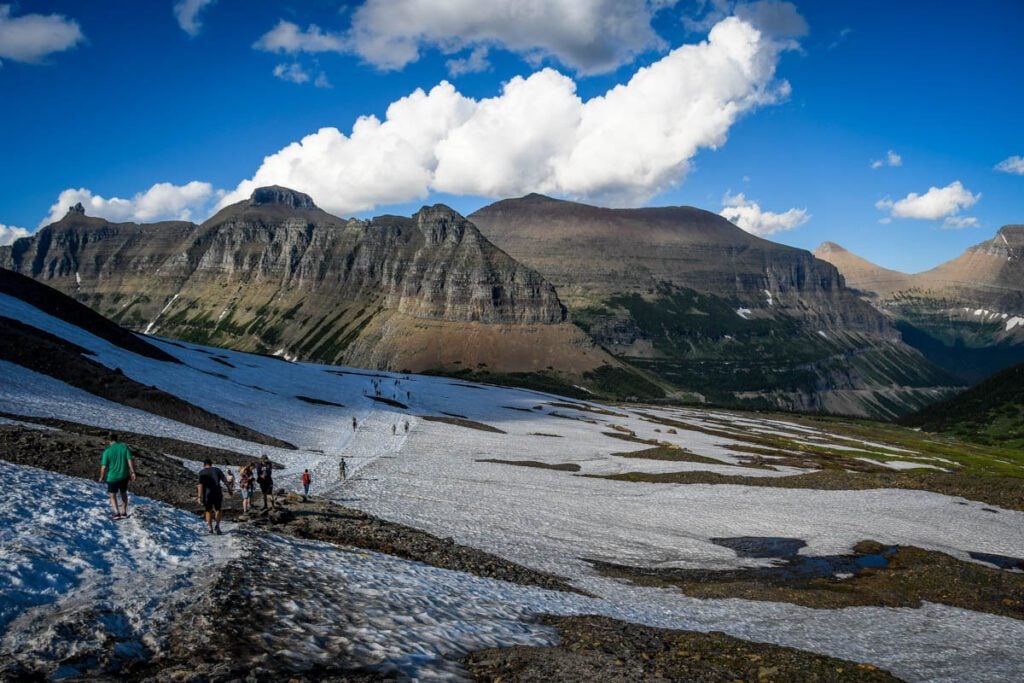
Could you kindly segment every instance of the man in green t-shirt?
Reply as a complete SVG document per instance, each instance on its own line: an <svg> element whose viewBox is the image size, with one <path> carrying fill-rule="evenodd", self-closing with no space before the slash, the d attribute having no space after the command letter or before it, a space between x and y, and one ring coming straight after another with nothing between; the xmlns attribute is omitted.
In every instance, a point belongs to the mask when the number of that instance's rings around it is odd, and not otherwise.
<svg viewBox="0 0 1024 683"><path fill-rule="evenodd" d="M106 482L109 496L114 511L113 519L121 519L128 516L128 483L136 478L132 454L130 450L125 444L118 442L115 435L108 435L110 444L102 453L99 482ZM120 493L123 507L118 507L117 494Z"/></svg>

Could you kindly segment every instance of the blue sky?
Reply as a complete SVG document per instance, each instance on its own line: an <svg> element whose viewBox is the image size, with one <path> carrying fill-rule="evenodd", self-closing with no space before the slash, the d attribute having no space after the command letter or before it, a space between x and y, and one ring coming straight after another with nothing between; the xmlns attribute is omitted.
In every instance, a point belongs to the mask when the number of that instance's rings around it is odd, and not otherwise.
<svg viewBox="0 0 1024 683"><path fill-rule="evenodd" d="M610 205L688 204L723 213L746 229L804 249L830 239L881 264L906 271L924 270L991 236L1002 224L1024 222L1023 54L1018 45L1024 22L1024 3L855 2L684 2L632 0L553 0L547 3L416 0L253 3L240 0L116 2L0 2L0 239L15 226L32 231L65 201L84 198L88 212L118 220L203 219L215 208L269 179L309 192L324 207L342 215L409 214L424 203L445 202L466 214L500 197L535 191ZM352 134L356 119L369 114L387 123ZM402 101L419 88L426 94Z"/></svg>

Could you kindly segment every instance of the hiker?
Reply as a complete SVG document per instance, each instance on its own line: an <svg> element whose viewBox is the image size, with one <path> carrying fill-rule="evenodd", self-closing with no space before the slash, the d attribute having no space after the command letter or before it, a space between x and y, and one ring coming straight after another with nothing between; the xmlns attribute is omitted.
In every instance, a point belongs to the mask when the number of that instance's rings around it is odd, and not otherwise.
<svg viewBox="0 0 1024 683"><path fill-rule="evenodd" d="M408 433L409 429L409 423L407 419L405 422L404 420L404 432L407 433Z"/></svg>
<svg viewBox="0 0 1024 683"><path fill-rule="evenodd" d="M393 424L392 427L392 433L394 436L397 432L397 428L395 424Z"/></svg>
<svg viewBox="0 0 1024 683"><path fill-rule="evenodd" d="M203 468L198 474L197 496L200 504L204 506L205 518L211 534L221 535L220 521L223 499L223 493L221 487L221 482L227 485L227 480L223 472L218 468L214 467L210 459L206 458L203 463Z"/></svg>
<svg viewBox="0 0 1024 683"><path fill-rule="evenodd" d="M102 452L100 473L98 481L107 483L107 489L113 510L112 519L116 520L128 517L128 483L136 479L132 454L129 448L123 443L119 442L113 434L108 434L109 446ZM120 493L123 507L119 508L117 500L117 493Z"/></svg>
<svg viewBox="0 0 1024 683"><path fill-rule="evenodd" d="M254 465L248 462L240 471L239 476L239 484L242 497L242 502L243 514L249 514L251 507L251 499L255 488Z"/></svg>
<svg viewBox="0 0 1024 683"><path fill-rule="evenodd" d="M268 458L264 453L261 458L256 470L256 479L261 491L263 502L263 509L267 510L267 499L269 494L272 508L276 509L276 501L273 491L272 466Z"/></svg>
<svg viewBox="0 0 1024 683"><path fill-rule="evenodd" d="M339 476L342 481L345 481L347 478L347 468L345 458L341 458L339 465Z"/></svg>
<svg viewBox="0 0 1024 683"><path fill-rule="evenodd" d="M304 492L304 500L308 495L309 489L311 481L311 477L308 469L305 469L302 475L301 480Z"/></svg>
<svg viewBox="0 0 1024 683"><path fill-rule="evenodd" d="M357 419L353 415L352 420L352 428L354 432L357 428Z"/></svg>
<svg viewBox="0 0 1024 683"><path fill-rule="evenodd" d="M234 487L236 482L236 478L231 469L228 469L226 473L226 481L227 487L229 494L233 496Z"/></svg>

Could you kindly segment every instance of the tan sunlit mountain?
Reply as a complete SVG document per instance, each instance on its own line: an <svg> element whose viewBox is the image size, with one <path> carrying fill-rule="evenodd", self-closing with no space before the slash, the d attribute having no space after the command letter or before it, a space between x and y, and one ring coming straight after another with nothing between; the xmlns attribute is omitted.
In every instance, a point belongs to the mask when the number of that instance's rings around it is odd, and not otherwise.
<svg viewBox="0 0 1024 683"><path fill-rule="evenodd" d="M821 244L815 252L818 257L833 263L846 278L847 284L879 310L892 318L906 340L935 362L967 381L976 381L1007 366L1024 361L1024 225L1008 225L1001 228L993 238L975 245L956 258L922 273L906 274L884 269L832 243Z"/></svg>

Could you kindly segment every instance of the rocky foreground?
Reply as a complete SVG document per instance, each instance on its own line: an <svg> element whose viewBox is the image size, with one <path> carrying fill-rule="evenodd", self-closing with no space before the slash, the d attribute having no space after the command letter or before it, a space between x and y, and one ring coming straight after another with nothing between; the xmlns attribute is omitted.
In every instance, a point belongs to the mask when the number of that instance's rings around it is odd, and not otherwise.
<svg viewBox="0 0 1024 683"><path fill-rule="evenodd" d="M333 552L352 559L371 551L483 577L555 591L574 591L564 580L412 528L388 522L338 504L282 491L277 508L242 515L238 497L227 498L224 542L239 546L238 558L219 568L167 618L159 637L143 638L144 646L128 647L126 636L104 615L79 614L63 626L68 635L85 633L92 618L101 624L91 645L43 661L21 656L0 667L1 680L29 680L63 671L75 677L165 681L255 681L298 680L357 681L406 679L409 671L399 664L381 665L379 656L388 643L365 649L366 632L407 623L410 628L434 629L433 618L409 606L417 601L401 582L383 591L368 574L365 586L351 582L351 576L333 577L329 565ZM454 679L471 677L481 680L789 680L894 680L874 667L773 645L754 643L722 635L648 628L605 617L544 617L533 627L553 632L548 646L478 649L435 665L435 673ZM0 446L5 460L90 479L93 459L81 454L98 453L104 444L89 428L66 424L44 428L10 425L0 427ZM136 491L194 513L194 475L174 454L176 443L125 435L138 454ZM238 466L249 458L235 453L229 461Z"/></svg>

